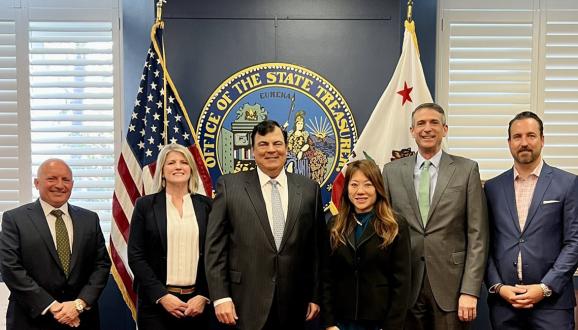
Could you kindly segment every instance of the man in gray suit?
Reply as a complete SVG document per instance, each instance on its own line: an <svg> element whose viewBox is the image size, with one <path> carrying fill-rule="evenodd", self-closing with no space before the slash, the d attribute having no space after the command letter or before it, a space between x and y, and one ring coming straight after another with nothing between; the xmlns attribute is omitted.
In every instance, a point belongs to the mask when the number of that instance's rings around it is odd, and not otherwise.
<svg viewBox="0 0 578 330"><path fill-rule="evenodd" d="M466 329L476 316L476 307L487 259L488 237L487 208L481 185L478 166L474 161L446 153L440 148L448 130L444 111L438 104L426 103L417 107L412 114L412 126L410 130L418 146L418 151L416 155L391 162L384 167L383 174L387 193L396 212L404 217L410 226L412 249L412 295L410 301L411 306L406 323L406 329Z"/></svg>
<svg viewBox="0 0 578 330"><path fill-rule="evenodd" d="M209 218L207 230L205 263L210 296L214 303L216 316L220 322L243 330L274 329L303 329L306 321L314 319L320 311L321 290L320 277L327 241L327 237L319 185L303 176L285 172L284 167L287 155L287 133L281 129L277 122L266 120L254 127L251 137L253 154L257 165L257 170L221 176L217 184L216 195Z"/></svg>

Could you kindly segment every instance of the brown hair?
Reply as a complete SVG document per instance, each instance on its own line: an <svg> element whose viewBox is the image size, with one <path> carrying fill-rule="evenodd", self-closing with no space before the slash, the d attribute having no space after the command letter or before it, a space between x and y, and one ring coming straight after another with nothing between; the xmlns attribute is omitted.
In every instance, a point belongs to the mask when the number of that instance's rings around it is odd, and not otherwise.
<svg viewBox="0 0 578 330"><path fill-rule="evenodd" d="M373 223L376 233L384 241L380 244L380 248L385 248L393 242L398 233L398 225L391 207L385 195L385 190L382 177L378 166L371 160L360 160L349 163L345 174L344 187L342 192L338 214L334 219L333 223L330 230L330 240L331 248L334 252L341 244L346 245L346 237L352 233L355 227L356 223L354 216L355 209L348 196L348 188L349 182L354 173L361 171L371 182L375 188L376 192L376 201L374 205L375 219Z"/></svg>

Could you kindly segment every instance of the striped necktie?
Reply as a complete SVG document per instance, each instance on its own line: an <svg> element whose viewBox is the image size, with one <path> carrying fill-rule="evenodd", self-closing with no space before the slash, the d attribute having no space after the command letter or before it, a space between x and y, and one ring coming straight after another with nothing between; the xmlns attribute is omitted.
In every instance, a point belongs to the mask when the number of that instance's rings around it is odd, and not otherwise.
<svg viewBox="0 0 578 330"><path fill-rule="evenodd" d="M283 235L284 228L285 224L285 219L281 199L280 193L278 189L279 183L277 180L272 179L268 181L271 185L271 198L272 222L273 234L277 250L279 250L280 245Z"/></svg>
<svg viewBox="0 0 578 330"><path fill-rule="evenodd" d="M61 262L64 272L68 277L70 269L70 256L71 258L70 243L68 233L66 226L62 217L64 212L58 209L55 209L49 213L56 217L55 228L56 242L56 246L59 258Z"/></svg>

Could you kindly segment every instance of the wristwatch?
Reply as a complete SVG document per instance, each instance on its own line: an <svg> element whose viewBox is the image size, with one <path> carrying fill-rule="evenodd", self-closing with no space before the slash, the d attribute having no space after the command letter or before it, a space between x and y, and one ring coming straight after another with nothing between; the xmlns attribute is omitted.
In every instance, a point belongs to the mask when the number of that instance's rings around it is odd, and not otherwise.
<svg viewBox="0 0 578 330"><path fill-rule="evenodd" d="M552 295L552 291L548 286L543 283L540 283L540 287L542 288L544 297L550 297Z"/></svg>
<svg viewBox="0 0 578 330"><path fill-rule="evenodd" d="M74 302L75 308L79 314L83 312L85 308L85 305L83 301L79 299L75 299Z"/></svg>

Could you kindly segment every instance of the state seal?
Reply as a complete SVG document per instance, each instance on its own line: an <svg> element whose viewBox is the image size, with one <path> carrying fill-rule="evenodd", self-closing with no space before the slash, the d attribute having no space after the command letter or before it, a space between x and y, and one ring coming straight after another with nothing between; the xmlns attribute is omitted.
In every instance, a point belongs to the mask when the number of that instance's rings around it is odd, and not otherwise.
<svg viewBox="0 0 578 330"><path fill-rule="evenodd" d="M326 208L331 200L332 183L347 161L357 139L356 125L346 100L332 84L318 74L308 69L297 65L284 63L265 63L246 68L227 78L212 94L207 101L198 120L197 129L198 140L213 182L224 174L254 169L256 165L252 153L250 133L255 125L265 119L275 120L288 132L286 171L306 176L319 183L321 187L323 203Z"/></svg>

